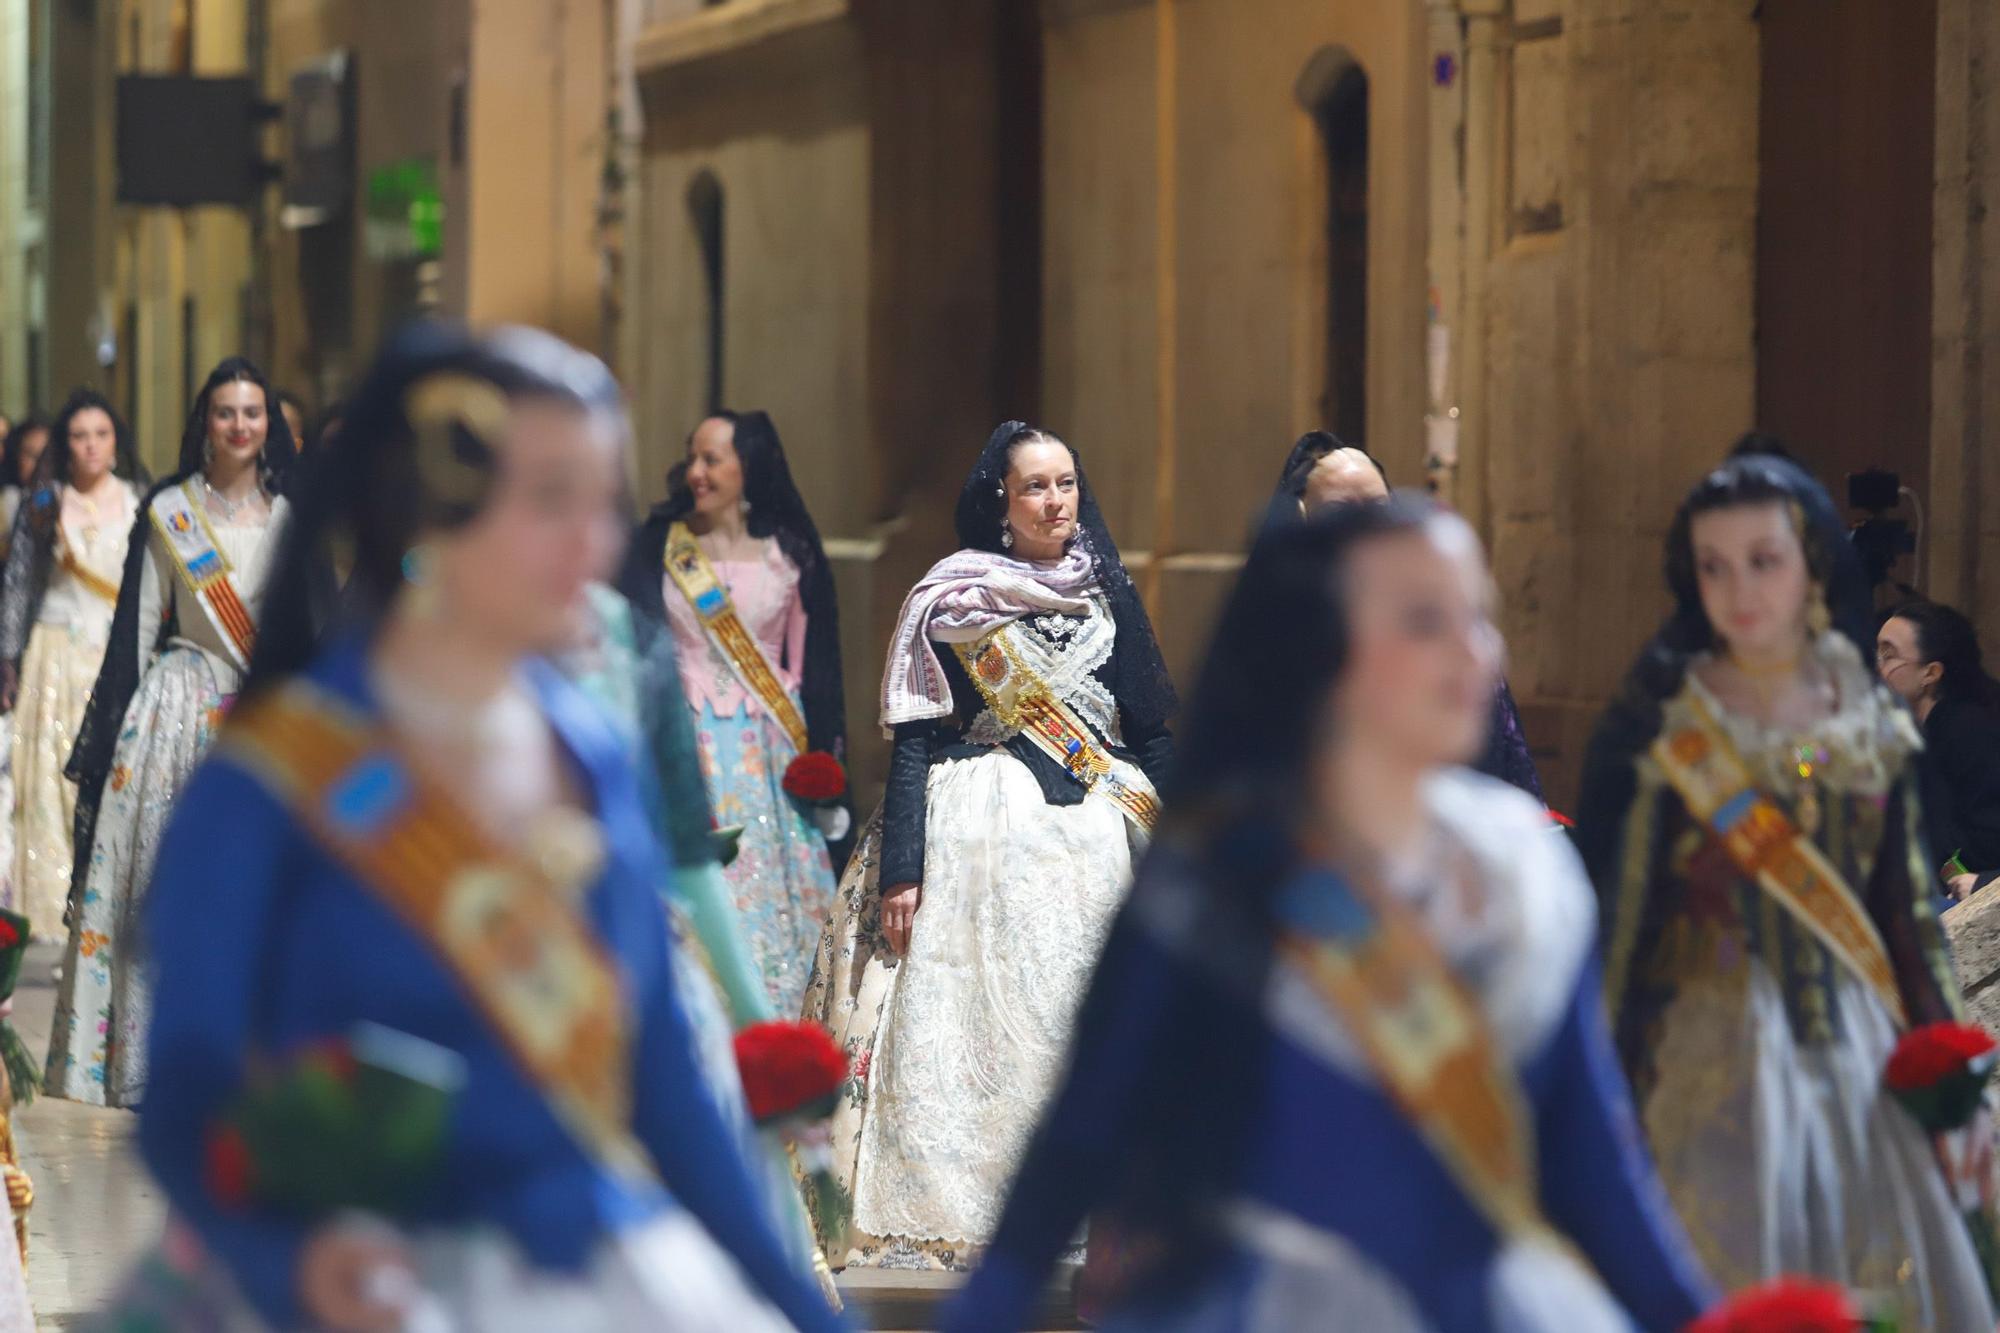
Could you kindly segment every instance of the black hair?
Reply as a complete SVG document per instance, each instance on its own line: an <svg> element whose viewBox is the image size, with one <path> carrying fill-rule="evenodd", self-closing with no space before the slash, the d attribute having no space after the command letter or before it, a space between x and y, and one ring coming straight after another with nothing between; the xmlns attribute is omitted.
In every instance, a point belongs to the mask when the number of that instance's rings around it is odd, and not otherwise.
<svg viewBox="0 0 2000 1333"><path fill-rule="evenodd" d="M782 440L771 416L763 411L716 410L700 419L728 421L734 429L734 448L741 467L749 535L773 540L798 572L800 597L807 617L805 660L801 665L801 697L810 747L845 758L845 691L840 649L838 606L831 566L816 526L791 473ZM619 578L619 590L650 616L664 623L664 553L669 529L693 513L693 496L686 482L687 464L684 458L669 470L667 499L653 510L632 541Z"/></svg>
<svg viewBox="0 0 2000 1333"><path fill-rule="evenodd" d="M103 394L90 387L79 387L71 392L51 426L49 440L38 463L30 488L37 491L54 484L67 485L71 479L72 463L69 434L73 420L86 410L104 411L114 427L115 453L111 471L117 476L130 480L143 478L143 471L138 463L135 442L129 425Z"/></svg>
<svg viewBox="0 0 2000 1333"><path fill-rule="evenodd" d="M332 611L323 579L337 539L353 557L342 599L342 612L368 627L386 610L405 581L405 558L427 532L462 527L482 512L500 470L496 439L510 402L544 398L599 412L621 401L616 383L602 362L548 334L526 329L505 329L477 336L453 322L419 320L391 337L368 371L343 420L340 447L320 454L292 491L293 513L267 589L257 648L244 693L258 693L306 667Z"/></svg>
<svg viewBox="0 0 2000 1333"><path fill-rule="evenodd" d="M184 427L177 460L177 474L170 482L182 480L205 468L208 448L209 415L214 392L229 384L241 382L254 385L264 394L267 422L266 443L257 461L259 480L267 492L274 494L300 453L286 418L278 407L283 396L273 389L263 371L247 357L231 356L215 366L196 395Z"/></svg>
<svg viewBox="0 0 2000 1333"><path fill-rule="evenodd" d="M1834 630L1850 640L1865 662L1873 657L1875 620L1867 577L1830 497L1812 476L1787 459L1762 451L1739 453L1701 478L1687 494L1670 525L1665 548L1665 578L1674 603L1666 620L1641 651L1598 726L1586 752L1575 839L1593 879L1600 888L1617 882L1617 860L1625 816L1636 793L1636 760L1660 732L1664 703L1680 691L1693 658L1716 647L1719 639L1702 606L1692 538L1693 521L1701 514L1772 503L1784 507L1794 521L1811 578L1820 586Z"/></svg>
<svg viewBox="0 0 2000 1333"><path fill-rule="evenodd" d="M1303 503L1310 475L1324 458L1336 452L1350 451L1359 455L1371 465L1388 488L1390 482L1381 463L1363 445L1346 443L1330 431L1314 430L1300 437L1290 450L1279 477L1276 494Z"/></svg>
<svg viewBox="0 0 2000 1333"><path fill-rule="evenodd" d="M1733 459L1759 455L1777 458L1796 463L1796 459L1780 437L1772 433L1753 429L1739 437L1730 450L1729 457Z"/></svg>
<svg viewBox="0 0 2000 1333"><path fill-rule="evenodd" d="M1239 1179L1260 1084L1258 1070L1271 1040L1260 1013L1276 945L1275 896L1302 863L1310 772L1332 690L1349 665L1352 643L1345 572L1359 547L1378 540L1421 530L1443 512L1422 497L1400 495L1380 504L1344 506L1263 527L1218 619L1206 661L1187 707L1160 834L1139 868L1129 903L1114 928L1111 948L1124 949L1154 895L1196 890L1198 904L1188 935L1213 943L1213 958L1229 980L1169 999L1171 1037L1147 1054L1139 1103L1156 1109L1135 1116L1110 1183L1112 1213L1161 1247L1166 1257L1153 1274L1168 1286L1197 1280L1218 1251L1210 1228ZM1080 1013L1076 1050L1117 1039L1116 997L1094 986Z"/></svg>
<svg viewBox="0 0 2000 1333"><path fill-rule="evenodd" d="M1069 453L1076 472L1079 498L1076 541L1091 555L1100 587L1115 621L1118 645L1113 690L1129 728L1141 735L1167 726L1179 704L1148 614L1103 517L1076 446L1052 433L1022 421L1007 421L993 431L971 469L954 508L957 538L961 548L1005 555L1011 553L1001 540L1007 509L1005 481L1015 451L1030 443L1060 443Z"/></svg>
<svg viewBox="0 0 2000 1333"><path fill-rule="evenodd" d="M1924 664L1937 663L1943 670L1936 693L1940 701L1967 702L1989 707L2000 706L2000 684L1986 671L1977 632L1971 621L1954 607L1918 598L1894 608L1887 618L1907 620L1915 630L1916 648Z"/></svg>
<svg viewBox="0 0 2000 1333"><path fill-rule="evenodd" d="M0 486L26 486L29 479L20 476L21 459L27 437L36 430L48 432L52 424L47 416L39 412L31 412L12 424L5 437L4 452L0 452Z"/></svg>

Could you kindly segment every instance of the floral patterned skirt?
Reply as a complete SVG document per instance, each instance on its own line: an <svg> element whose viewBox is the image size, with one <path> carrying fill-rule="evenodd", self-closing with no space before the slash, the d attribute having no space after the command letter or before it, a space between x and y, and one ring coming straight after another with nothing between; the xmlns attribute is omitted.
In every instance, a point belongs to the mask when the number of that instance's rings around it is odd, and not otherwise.
<svg viewBox="0 0 2000 1333"><path fill-rule="evenodd" d="M22 659L17 702L12 716L15 729L12 768L15 786L15 853L13 894L17 909L28 915L35 937L61 939L73 868L72 830L77 791L64 772L106 648L101 638L62 624L46 623L35 626Z"/></svg>
<svg viewBox="0 0 2000 1333"><path fill-rule="evenodd" d="M842 1265L960 1269L972 1266L997 1223L1014 1171L1062 1069L1075 1018L1143 840L1114 803L1093 796L1076 806L1049 805L1028 767L1005 751L936 765L928 775L925 879L907 957L889 954L879 929L880 815L870 821L847 868L836 913L820 946L805 1016L828 1025L848 1053L855 1072L832 1122L835 1170L853 1210L846 1236L823 1238L829 1258ZM1140 789L1151 789L1135 768L1121 774Z"/></svg>
<svg viewBox="0 0 2000 1333"><path fill-rule="evenodd" d="M759 709L748 708L738 716L719 717L705 703L696 716L697 746L719 826L744 828L736 860L724 870L742 929L779 1016L797 1015L820 934L834 899L835 881L825 840L814 823L782 790L783 775L796 753L783 731Z"/></svg>
<svg viewBox="0 0 2000 1333"><path fill-rule="evenodd" d="M50 1095L100 1105L130 1107L139 1104L145 1084L145 1044L150 1012L150 967L143 954L140 911L160 840L176 797L214 738L223 699L210 658L196 648L175 645L164 652L142 678L126 714L102 797L81 905L69 932L46 1075Z"/></svg>

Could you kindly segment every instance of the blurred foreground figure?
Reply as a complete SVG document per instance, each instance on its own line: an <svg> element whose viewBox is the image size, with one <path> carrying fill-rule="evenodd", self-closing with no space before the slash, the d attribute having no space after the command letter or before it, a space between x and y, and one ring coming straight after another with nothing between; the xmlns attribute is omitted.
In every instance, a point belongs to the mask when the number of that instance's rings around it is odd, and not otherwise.
<svg viewBox="0 0 2000 1333"><path fill-rule="evenodd" d="M1382 502L1390 496L1388 481L1379 461L1363 449L1345 443L1327 431L1313 431L1301 437L1292 448L1281 474L1272 513L1282 520L1314 514L1335 505ZM1514 699L1503 675L1497 682L1485 745L1471 765L1478 771L1512 784L1540 801L1544 795Z"/></svg>
<svg viewBox="0 0 2000 1333"><path fill-rule="evenodd" d="M1910 1329L1990 1330L1995 1318L1966 1214L1990 1209L1991 1120L1936 1139L1884 1086L1901 1030L1957 1018L1963 1006L1932 903L1935 868L1919 826L1912 722L1863 664L1873 627L1840 609L1866 605L1848 586L1844 531L1825 491L1791 462L1748 453L1707 474L1686 498L1668 534L1667 573L1676 609L1641 655L1589 747L1578 824L1579 844L1602 899L1608 996L1616 1039L1661 1176L1708 1269L1733 1288L1794 1271L1845 1284Z"/></svg>
<svg viewBox="0 0 2000 1333"><path fill-rule="evenodd" d="M289 509L280 491L297 451L260 370L244 358L231 357L217 366L198 394L182 438L177 472L147 495L132 533L108 646L66 771L78 786L71 916L45 1084L51 1095L102 1105L133 1107L142 1099L145 1080L144 1043L150 1008L149 965L140 946L137 911L172 804L214 736L248 669L268 578Z"/></svg>
<svg viewBox="0 0 2000 1333"><path fill-rule="evenodd" d="M964 484L955 516L961 550L933 567L904 602L884 676L882 720L895 739L882 813L861 839L819 954L805 1015L832 1028L853 1062L854 1080L832 1123L837 1169L853 1200L850 1235L827 1238L829 1257L849 1264L965 1268L993 1230L1012 1173L1058 1077L1087 979L1158 813L1153 778L1171 761L1174 694L1148 618L1073 450L1062 440L1019 421L994 431Z"/></svg>
<svg viewBox="0 0 2000 1333"><path fill-rule="evenodd" d="M1710 1296L1631 1131L1630 1109L1602 1021L1591 894L1573 855L1540 806L1511 787L1455 767L1480 749L1501 648L1488 616L1489 582L1469 528L1419 501L1348 506L1267 532L1241 574L1189 713L1159 842L1145 862L1085 1002L1067 1083L1043 1119L989 1252L946 1323L953 1331L1022 1329L1050 1265L1092 1207L1130 1259L1101 1327L1118 1331L1452 1333L1678 1333Z"/></svg>
<svg viewBox="0 0 2000 1333"><path fill-rule="evenodd" d="M335 450L303 488L274 580L251 678L215 752L189 783L162 846L147 911L158 983L140 1147L174 1206L235 1281L243 1327L637 1333L651 1328L736 1333L836 1326L809 1278L788 1259L702 1073L675 977L658 889L666 873L623 742L587 700L538 658L576 641L590 586L617 558L622 465L617 392L602 364L546 336L518 330L478 340L435 326L399 335L368 376ZM400 1210L356 1220L336 1198L342 1183L303 1176L313 1144L280 1158L260 1148L288 1127L265 1114L273 1069L321 1099L365 1095L381 1048L441 1051L457 1074L437 1152L386 1185L421 1181ZM317 650L311 636L311 573L331 537L349 535L355 564L345 598L359 618ZM357 1186L379 1159L346 1140ZM383 1124L378 1154L398 1151L400 1120Z"/></svg>

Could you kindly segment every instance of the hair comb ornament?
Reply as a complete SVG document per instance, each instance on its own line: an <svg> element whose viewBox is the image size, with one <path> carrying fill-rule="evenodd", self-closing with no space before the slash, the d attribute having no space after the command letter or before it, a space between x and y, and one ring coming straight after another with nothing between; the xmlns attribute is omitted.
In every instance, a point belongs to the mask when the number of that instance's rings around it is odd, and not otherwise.
<svg viewBox="0 0 2000 1333"><path fill-rule="evenodd" d="M459 371L445 371L425 376L403 394L403 409L414 435L416 463L425 499L450 510L472 510L483 500L494 474L498 441L511 415L507 395L491 381Z"/></svg>

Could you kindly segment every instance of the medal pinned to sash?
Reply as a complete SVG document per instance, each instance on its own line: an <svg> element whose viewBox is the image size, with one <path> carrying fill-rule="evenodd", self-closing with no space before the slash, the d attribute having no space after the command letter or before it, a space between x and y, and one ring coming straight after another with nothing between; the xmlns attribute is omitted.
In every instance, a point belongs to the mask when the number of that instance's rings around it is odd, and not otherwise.
<svg viewBox="0 0 2000 1333"><path fill-rule="evenodd" d="M1299 968L1356 1043L1389 1098L1399 1106L1470 1201L1504 1238L1561 1242L1542 1215L1532 1122L1525 1093L1495 1043L1484 1014L1421 923L1402 907L1320 866L1301 871L1279 895L1280 955Z"/></svg>
<svg viewBox="0 0 2000 1333"><path fill-rule="evenodd" d="M1684 721L1670 722L1653 744L1651 754L1688 809L1722 847L1734 865L1814 936L1841 965L1873 991L1899 1027L1908 1027L1907 1014L1888 951L1872 919L1832 863L1770 796L1758 787L1747 766L1701 699L1689 694L1693 708Z"/></svg>
<svg viewBox="0 0 2000 1333"><path fill-rule="evenodd" d="M690 530L678 521L669 528L664 555L665 570L696 613L711 640L744 685L789 738L796 752L803 754L809 749L807 724L764 652L739 618L728 593Z"/></svg>
<svg viewBox="0 0 2000 1333"><path fill-rule="evenodd" d="M247 671L256 641L256 625L236 590L231 577L232 570L201 507L187 483L162 489L153 499L149 511L151 521L172 556L182 584L219 631L239 670Z"/></svg>
<svg viewBox="0 0 2000 1333"><path fill-rule="evenodd" d="M1003 726L1019 732L1060 765L1082 786L1113 801L1143 831L1150 832L1158 822L1161 807L1153 792L1128 784L1120 775L1112 758L1081 719L1024 663L1010 641L1016 629L1010 624L995 630L973 644L954 647L985 704Z"/></svg>
<svg viewBox="0 0 2000 1333"><path fill-rule="evenodd" d="M630 1054L620 974L565 886L545 867L496 847L448 795L415 772L393 749L387 737L345 703L300 680L239 709L222 743L265 780L325 848L432 947L573 1136L605 1166L640 1182L656 1177L648 1156L631 1132Z"/></svg>

